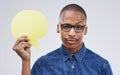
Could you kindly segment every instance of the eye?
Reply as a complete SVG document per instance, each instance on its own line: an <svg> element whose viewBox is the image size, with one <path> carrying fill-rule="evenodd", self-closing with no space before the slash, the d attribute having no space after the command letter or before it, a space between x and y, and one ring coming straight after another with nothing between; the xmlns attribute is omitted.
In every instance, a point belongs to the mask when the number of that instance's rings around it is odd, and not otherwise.
<svg viewBox="0 0 120 75"><path fill-rule="evenodd" d="M80 30L84 28L84 26L78 25L77 26L76 24L75 29Z"/></svg>
<svg viewBox="0 0 120 75"><path fill-rule="evenodd" d="M61 27L65 29L68 29L72 27L68 24L62 24Z"/></svg>

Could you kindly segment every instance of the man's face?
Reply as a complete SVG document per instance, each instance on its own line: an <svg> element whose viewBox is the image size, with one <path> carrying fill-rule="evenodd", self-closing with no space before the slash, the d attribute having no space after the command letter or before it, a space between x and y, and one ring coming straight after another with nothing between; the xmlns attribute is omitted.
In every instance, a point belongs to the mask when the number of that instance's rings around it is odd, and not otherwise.
<svg viewBox="0 0 120 75"><path fill-rule="evenodd" d="M87 28L85 26L86 24L86 20L84 14L80 12L70 10L66 10L65 12L64 10L60 17L60 21L57 27L57 31L60 32L62 41L65 48L65 49L70 50L74 50L78 49L79 51L81 44L82 46L82 43L83 35L87 33ZM80 30L79 25L84 27L81 31L79 30L79 28ZM68 28L71 27L71 29L67 30L67 28ZM63 25L63 29L62 26L61 25ZM79 32L77 32L78 30Z"/></svg>

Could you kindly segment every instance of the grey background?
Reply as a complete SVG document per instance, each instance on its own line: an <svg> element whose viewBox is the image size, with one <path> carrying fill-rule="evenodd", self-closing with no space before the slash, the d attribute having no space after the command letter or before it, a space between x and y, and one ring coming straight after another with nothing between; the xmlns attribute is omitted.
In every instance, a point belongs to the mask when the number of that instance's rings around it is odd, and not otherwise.
<svg viewBox="0 0 120 75"><path fill-rule="evenodd" d="M120 0L0 0L0 74L3 75L20 75L21 71L21 60L18 56L12 49L13 46L16 39L12 36L11 31L11 23L14 16L19 12L23 10L29 10L27 9L37 10L43 13L46 17L48 21L49 31L47 35L43 38L42 37L39 41L40 50L36 50L33 46L31 49L31 67L37 58L47 53L52 51L57 48L61 45L61 41L59 36L60 35L56 33L56 26L58 22L58 16L61 9L66 5L70 3L76 3L80 5L86 10L88 17L87 23L88 27L88 33L84 38L84 42L87 47L103 57L109 61L113 70L114 75L120 75L120 71L119 73L120 67L120 55L119 51L120 47L120 28Z"/></svg>

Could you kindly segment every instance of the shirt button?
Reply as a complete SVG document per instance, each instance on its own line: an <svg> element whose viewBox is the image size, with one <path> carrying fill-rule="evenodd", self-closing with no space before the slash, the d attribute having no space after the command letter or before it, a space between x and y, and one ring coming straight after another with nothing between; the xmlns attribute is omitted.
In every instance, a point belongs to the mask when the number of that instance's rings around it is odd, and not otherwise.
<svg viewBox="0 0 120 75"><path fill-rule="evenodd" d="M74 65L72 65L72 69L74 69Z"/></svg>

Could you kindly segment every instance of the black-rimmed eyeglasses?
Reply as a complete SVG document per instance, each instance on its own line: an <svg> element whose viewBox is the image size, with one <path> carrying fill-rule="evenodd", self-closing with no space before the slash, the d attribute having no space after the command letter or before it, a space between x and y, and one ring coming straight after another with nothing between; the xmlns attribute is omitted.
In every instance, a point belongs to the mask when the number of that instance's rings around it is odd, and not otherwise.
<svg viewBox="0 0 120 75"><path fill-rule="evenodd" d="M83 31L86 26L87 25L77 25L73 26L69 24L60 24L62 30L66 32L69 32L71 29L72 27L74 29L76 33L80 33L83 32Z"/></svg>

